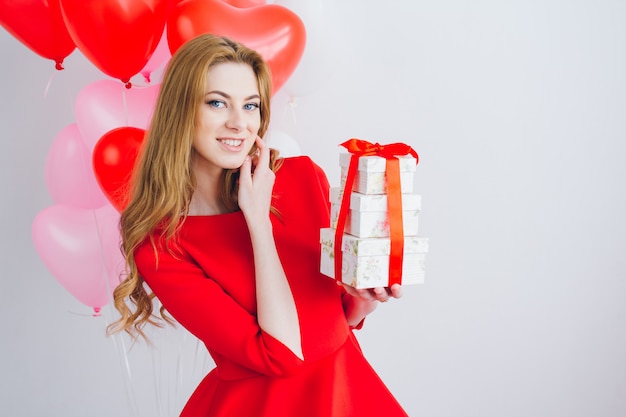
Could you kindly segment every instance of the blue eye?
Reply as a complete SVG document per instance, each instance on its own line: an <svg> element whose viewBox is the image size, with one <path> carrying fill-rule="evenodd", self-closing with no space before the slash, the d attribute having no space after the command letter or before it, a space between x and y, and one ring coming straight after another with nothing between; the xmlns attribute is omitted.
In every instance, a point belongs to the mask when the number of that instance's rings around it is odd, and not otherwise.
<svg viewBox="0 0 626 417"><path fill-rule="evenodd" d="M221 108L225 107L225 103L223 101L217 100L211 100L206 103L209 105L209 106L217 108Z"/></svg>
<svg viewBox="0 0 626 417"><path fill-rule="evenodd" d="M245 105L244 104L244 109L247 110L255 110L260 108L260 105L257 103L249 103Z"/></svg>

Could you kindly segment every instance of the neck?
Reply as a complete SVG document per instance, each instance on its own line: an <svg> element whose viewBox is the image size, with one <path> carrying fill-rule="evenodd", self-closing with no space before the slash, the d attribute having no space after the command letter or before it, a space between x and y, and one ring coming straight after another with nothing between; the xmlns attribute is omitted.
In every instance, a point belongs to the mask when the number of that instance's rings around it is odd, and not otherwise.
<svg viewBox="0 0 626 417"><path fill-rule="evenodd" d="M209 173L202 170L195 170L194 174L196 182L196 187L192 196L189 207L189 215L210 215L223 214L228 212L221 198L220 189L221 171L217 171Z"/></svg>

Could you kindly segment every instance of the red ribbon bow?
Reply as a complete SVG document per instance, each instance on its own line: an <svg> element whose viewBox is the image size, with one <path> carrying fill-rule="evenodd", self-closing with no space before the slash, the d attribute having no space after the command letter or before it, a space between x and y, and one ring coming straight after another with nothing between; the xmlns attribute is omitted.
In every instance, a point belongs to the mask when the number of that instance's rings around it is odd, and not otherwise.
<svg viewBox="0 0 626 417"><path fill-rule="evenodd" d="M394 143L386 145L374 144L366 141L353 138L341 144L352 154L347 174L336 228L334 246L335 261L334 268L335 279L342 282L342 240L350 199L358 165L358 161L361 156L378 156L386 158L386 172L388 203L388 210L390 229L390 245L389 279L388 284L390 286L396 283L401 284L402 280L402 269L404 246L404 236L402 214L402 203L399 162L396 156L412 155L418 163L418 154L408 145L401 143Z"/></svg>
<svg viewBox="0 0 626 417"><path fill-rule="evenodd" d="M410 154L416 159L416 165L419 161L418 154L410 146L403 143L394 143L385 145L381 145L377 143L373 144L364 140L363 140L353 138L341 144L344 147L352 154L358 156L379 156L384 157L387 159L396 159L395 156L402 156Z"/></svg>

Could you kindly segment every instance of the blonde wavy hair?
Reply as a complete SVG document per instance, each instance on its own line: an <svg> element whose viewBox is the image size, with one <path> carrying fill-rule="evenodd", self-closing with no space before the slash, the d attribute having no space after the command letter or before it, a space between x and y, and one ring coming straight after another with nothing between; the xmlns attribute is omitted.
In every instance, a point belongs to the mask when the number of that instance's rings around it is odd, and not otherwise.
<svg viewBox="0 0 626 417"><path fill-rule="evenodd" d="M271 75L269 67L257 52L227 38L207 34L192 39L179 48L170 60L164 75L152 120L134 170L131 182L130 201L121 216L120 224L122 241L121 248L126 260L126 277L113 292L114 306L122 316L107 328L108 335L125 331L135 338L139 336L148 339L142 329L147 323L160 326L163 318L166 322L173 323L161 307L160 318L153 313L153 293L148 291L135 263L134 252L141 243L149 238L156 252L154 229L158 226L163 228L162 236L167 243L174 238L178 229L186 217L190 201L195 188L195 179L190 165L195 151L192 145L197 123L199 108L204 100L207 73L212 67L224 63L239 63L249 65L256 75L260 98L260 127L257 135L263 137L269 126L271 90ZM221 180L221 194L224 204L232 211L238 210L237 199L237 186L238 170L224 169ZM278 152L272 149L270 165L274 170L278 168ZM257 150L255 145L250 153Z"/></svg>

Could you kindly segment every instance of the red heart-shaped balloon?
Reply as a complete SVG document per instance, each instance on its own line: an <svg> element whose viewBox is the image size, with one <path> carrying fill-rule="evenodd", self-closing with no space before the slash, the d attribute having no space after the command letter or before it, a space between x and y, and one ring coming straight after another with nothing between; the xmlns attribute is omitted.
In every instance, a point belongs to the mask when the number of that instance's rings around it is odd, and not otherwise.
<svg viewBox="0 0 626 417"><path fill-rule="evenodd" d="M60 0L64 19L69 32L76 45L90 61L104 73L128 83L130 78L142 70L154 52L163 33L167 16L168 0Z"/></svg>
<svg viewBox="0 0 626 417"><path fill-rule="evenodd" d="M260 5L264 4L267 2L264 0L221 0L235 7L242 8L254 7Z"/></svg>
<svg viewBox="0 0 626 417"><path fill-rule="evenodd" d="M297 15L285 7L273 3L246 8L237 8L221 0L184 0L176 5L168 17L167 26L168 43L172 54L185 42L201 34L210 33L231 38L260 53L271 68L273 81L273 92L278 91L294 71L303 54L306 40L305 26Z"/></svg>
<svg viewBox="0 0 626 417"><path fill-rule="evenodd" d="M75 45L65 25L60 8L59 0L16 0L14 1L0 1L0 24L17 39L34 52L43 57L56 61L56 69L62 69L63 60L75 49Z"/></svg>
<svg viewBox="0 0 626 417"><path fill-rule="evenodd" d="M139 150L145 135L145 130L134 127L120 127L105 133L95 145L92 156L93 169L97 180L106 197L119 212L123 211L129 201L129 182Z"/></svg>

